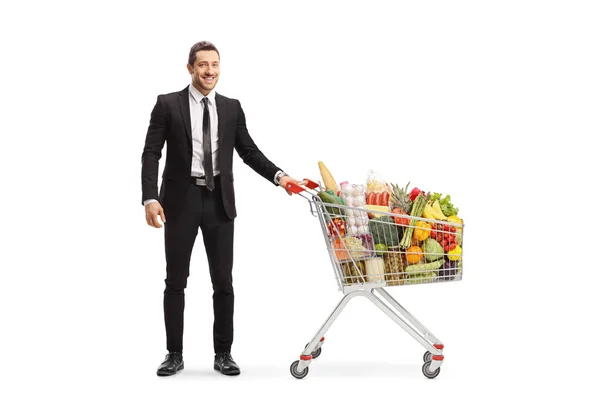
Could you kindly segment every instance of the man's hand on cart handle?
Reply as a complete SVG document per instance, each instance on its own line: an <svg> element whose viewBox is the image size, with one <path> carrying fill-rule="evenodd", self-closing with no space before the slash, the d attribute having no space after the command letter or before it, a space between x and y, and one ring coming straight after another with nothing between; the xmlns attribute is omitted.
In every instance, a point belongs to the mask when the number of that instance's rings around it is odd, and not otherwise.
<svg viewBox="0 0 600 400"><path fill-rule="evenodd" d="M302 183L293 178L289 176L282 176L280 180L280 186L284 188L290 197L294 192L288 189L288 183L292 183L297 185Z"/></svg>
<svg viewBox="0 0 600 400"><path fill-rule="evenodd" d="M154 201L146 204L145 209L146 220L148 225L156 228L160 228L163 226L157 221L157 216L160 215L162 222L166 224L166 220L163 209L158 201Z"/></svg>
<svg viewBox="0 0 600 400"><path fill-rule="evenodd" d="M306 190L305 186L306 187L313 190L319 188L319 184L309 179L305 178L305 179L301 181L291 180L287 183L285 187L289 195L293 193L298 194Z"/></svg>

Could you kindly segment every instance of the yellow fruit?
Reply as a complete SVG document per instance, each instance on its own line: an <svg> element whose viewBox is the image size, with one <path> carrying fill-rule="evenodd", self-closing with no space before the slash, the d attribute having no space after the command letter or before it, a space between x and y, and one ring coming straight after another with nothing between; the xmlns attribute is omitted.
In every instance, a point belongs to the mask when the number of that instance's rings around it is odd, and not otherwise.
<svg viewBox="0 0 600 400"><path fill-rule="evenodd" d="M454 248L456 249L450 250L447 254L449 259L453 261L459 260L461 258L462 252L462 248L458 245Z"/></svg>
<svg viewBox="0 0 600 400"><path fill-rule="evenodd" d="M448 221L453 223L460 224L462 225L463 223L462 219L455 215L453 215L448 217ZM462 228L456 227L457 231L462 231Z"/></svg>
<svg viewBox="0 0 600 400"><path fill-rule="evenodd" d="M429 237L431 230L431 226L429 223L422 221L417 221L415 227L413 236L419 241L423 241Z"/></svg>
<svg viewBox="0 0 600 400"><path fill-rule="evenodd" d="M432 207L429 203L427 203L424 208L422 216L427 219L435 220L434 211Z"/></svg>
<svg viewBox="0 0 600 400"><path fill-rule="evenodd" d="M435 219L441 220L445 220L444 221L448 219L443 213L439 204L439 201L437 200L432 204L433 214L435 217Z"/></svg>

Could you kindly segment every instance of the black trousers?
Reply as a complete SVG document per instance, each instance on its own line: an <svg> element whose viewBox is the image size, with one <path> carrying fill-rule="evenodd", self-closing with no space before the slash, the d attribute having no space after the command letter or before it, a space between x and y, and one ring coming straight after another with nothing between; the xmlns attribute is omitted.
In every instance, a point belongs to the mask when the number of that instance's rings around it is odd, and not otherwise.
<svg viewBox="0 0 600 400"><path fill-rule="evenodd" d="M181 213L174 219L166 219L165 232L166 274L164 296L164 316L168 351L183 351L183 337L185 297L184 293L189 275L191 254L199 228L201 230L209 266L213 290L213 308L214 312L213 341L215 352L225 352L230 351L233 339L234 292L232 282L234 221L227 216L223 207L219 177L217 177L214 190L210 191L204 186L197 186L191 182Z"/></svg>

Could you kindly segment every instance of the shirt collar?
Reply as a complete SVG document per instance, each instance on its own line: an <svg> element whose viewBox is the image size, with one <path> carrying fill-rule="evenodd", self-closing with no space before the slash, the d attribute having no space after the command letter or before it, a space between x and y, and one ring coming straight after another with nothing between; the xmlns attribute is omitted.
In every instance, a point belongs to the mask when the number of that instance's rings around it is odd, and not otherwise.
<svg viewBox="0 0 600 400"><path fill-rule="evenodd" d="M207 96L205 96L200 92L191 84L189 86L189 92L192 97L196 103L201 103L201 102L204 97L208 97L209 101L209 104L215 104L215 91L211 90Z"/></svg>

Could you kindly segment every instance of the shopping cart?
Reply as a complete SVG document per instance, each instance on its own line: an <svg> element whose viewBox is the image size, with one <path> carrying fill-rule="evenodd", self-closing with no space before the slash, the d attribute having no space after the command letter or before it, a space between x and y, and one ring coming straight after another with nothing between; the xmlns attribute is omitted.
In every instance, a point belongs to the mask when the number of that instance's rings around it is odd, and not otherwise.
<svg viewBox="0 0 600 400"><path fill-rule="evenodd" d="M344 295L340 302L301 353L300 358L291 364L290 371L295 378L302 379L308 374L310 362L321 354L325 334L351 299L361 296L367 298L407 332L426 349L422 371L427 378L437 378L444 359L442 343L386 291L383 287L440 282L458 281L462 279L462 247L456 244L458 234L462 245L464 228L462 224L416 217L380 211L375 212L367 208L323 202L318 193L325 190L316 182L306 179L298 184L290 183L285 188L309 200L311 214L319 219L339 289ZM449 247L444 247L449 241L454 244Z"/></svg>

